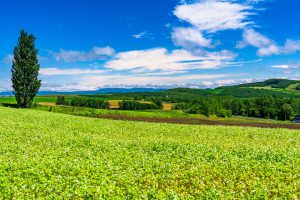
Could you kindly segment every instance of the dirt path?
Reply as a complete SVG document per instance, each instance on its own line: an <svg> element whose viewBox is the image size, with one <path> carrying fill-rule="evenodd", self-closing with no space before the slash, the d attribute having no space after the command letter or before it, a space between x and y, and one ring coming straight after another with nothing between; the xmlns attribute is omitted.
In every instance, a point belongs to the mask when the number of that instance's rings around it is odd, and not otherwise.
<svg viewBox="0 0 300 200"><path fill-rule="evenodd" d="M209 125L230 126L241 126L248 127L269 128L284 128L294 130L300 130L300 125L298 124L279 124L265 123L259 122L255 123L239 122L225 122L209 120L190 118L157 118L137 117L128 116L112 115L102 115L104 116L99 116L99 118L111 119L116 120L138 121L148 122L159 123L163 123L184 124L205 125Z"/></svg>

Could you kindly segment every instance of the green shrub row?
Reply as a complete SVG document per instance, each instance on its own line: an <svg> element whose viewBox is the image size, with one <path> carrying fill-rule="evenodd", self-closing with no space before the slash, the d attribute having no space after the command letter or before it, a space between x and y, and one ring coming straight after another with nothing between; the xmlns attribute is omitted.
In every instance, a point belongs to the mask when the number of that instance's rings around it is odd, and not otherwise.
<svg viewBox="0 0 300 200"><path fill-rule="evenodd" d="M66 101L64 96L58 96L57 100L56 105L69 105L79 107L86 107L93 108L104 109L108 109L109 107L110 106L108 101L106 101L94 98L88 98L90 99L84 98L73 98L70 102Z"/></svg>

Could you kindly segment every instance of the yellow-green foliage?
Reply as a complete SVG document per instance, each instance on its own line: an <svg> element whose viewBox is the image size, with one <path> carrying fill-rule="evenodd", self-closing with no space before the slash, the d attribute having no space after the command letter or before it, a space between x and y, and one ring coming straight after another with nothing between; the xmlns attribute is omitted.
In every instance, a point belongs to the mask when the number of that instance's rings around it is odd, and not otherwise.
<svg viewBox="0 0 300 200"><path fill-rule="evenodd" d="M224 199L229 198L283 198L292 199L300 196L300 135L299 131L234 127L196 126L117 121L79 117L34 110L24 110L0 107L0 199L31 199L35 198L58 199L102 198L107 199L174 199L187 198L191 199L210 198Z"/></svg>

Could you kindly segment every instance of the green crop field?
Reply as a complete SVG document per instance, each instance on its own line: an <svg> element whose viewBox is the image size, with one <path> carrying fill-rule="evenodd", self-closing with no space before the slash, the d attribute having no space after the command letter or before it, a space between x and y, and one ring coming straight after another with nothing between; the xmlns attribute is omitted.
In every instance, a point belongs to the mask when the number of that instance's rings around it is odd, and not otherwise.
<svg viewBox="0 0 300 200"><path fill-rule="evenodd" d="M45 102L50 103L48 102L52 103L56 102L57 98L56 96L38 96L34 98L34 102ZM9 103L16 104L16 100L14 96L10 96L8 97L0 97L0 103Z"/></svg>
<svg viewBox="0 0 300 200"><path fill-rule="evenodd" d="M228 198L259 199L277 198L296 199L300 197L300 132L281 129L266 129L235 127L200 126L184 125L158 124L139 122L116 121L75 116L28 109L24 110L0 107L0 199L90 199L187 199L213 198L222 199Z"/></svg>

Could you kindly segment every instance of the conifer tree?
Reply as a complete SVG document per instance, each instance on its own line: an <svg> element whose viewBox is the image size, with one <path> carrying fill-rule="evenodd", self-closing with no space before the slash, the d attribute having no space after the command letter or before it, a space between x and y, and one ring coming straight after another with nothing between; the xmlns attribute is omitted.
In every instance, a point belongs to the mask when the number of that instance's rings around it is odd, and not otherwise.
<svg viewBox="0 0 300 200"><path fill-rule="evenodd" d="M35 46L35 37L33 34L29 34L23 30L22 30L18 39L18 43L14 49L14 56L12 68L11 73L12 71L12 85L14 94L19 107L26 108L31 106L34 98L39 90L42 81L38 79L38 77L40 66L38 61L38 57L37 55L38 51Z"/></svg>

